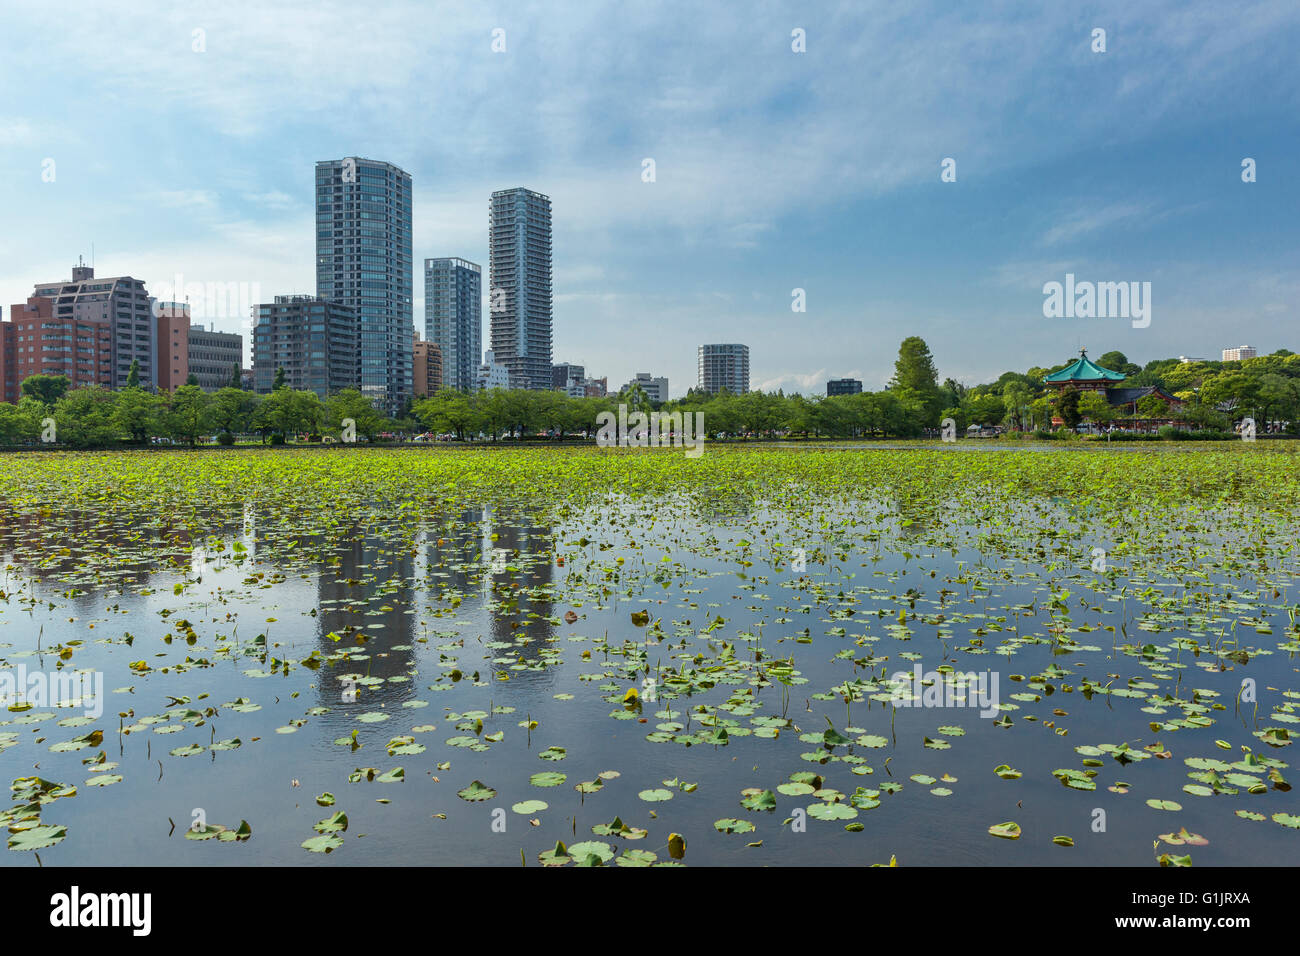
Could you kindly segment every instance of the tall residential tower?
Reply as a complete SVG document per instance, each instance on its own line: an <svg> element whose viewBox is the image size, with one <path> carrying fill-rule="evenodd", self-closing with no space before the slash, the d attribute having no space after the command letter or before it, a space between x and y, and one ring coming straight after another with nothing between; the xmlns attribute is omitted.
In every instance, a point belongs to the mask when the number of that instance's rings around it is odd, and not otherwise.
<svg viewBox="0 0 1300 956"><path fill-rule="evenodd" d="M413 333L412 182L409 174L390 163L356 157L316 163L317 297L354 309L359 323L357 377L361 392L392 413L413 391Z"/></svg>
<svg viewBox="0 0 1300 956"><path fill-rule="evenodd" d="M482 350L482 311L481 266L459 258L432 258L424 260L425 280L425 306L424 341L438 346L442 359L442 384L465 392L475 388L477 370Z"/></svg>
<svg viewBox="0 0 1300 956"><path fill-rule="evenodd" d="M749 391L749 348L742 344L707 344L698 346L697 361L697 385L699 390L710 393L716 393L724 388L733 394L743 394Z"/></svg>
<svg viewBox="0 0 1300 956"><path fill-rule="evenodd" d="M547 389L551 388L553 331L552 270L552 221L550 197L520 187L493 192L490 203L489 239L490 255L490 286L489 295L491 348L497 362L508 369L511 389Z"/></svg>

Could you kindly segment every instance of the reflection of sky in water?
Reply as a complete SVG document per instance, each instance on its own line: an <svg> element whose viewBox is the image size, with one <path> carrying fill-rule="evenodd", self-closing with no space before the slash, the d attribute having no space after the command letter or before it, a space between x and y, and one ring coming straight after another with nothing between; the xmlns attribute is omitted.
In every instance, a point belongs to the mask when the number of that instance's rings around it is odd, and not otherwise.
<svg viewBox="0 0 1300 956"><path fill-rule="evenodd" d="M133 580L122 594L75 573L81 593L68 597L70 559L35 568L19 521L4 525L3 663L52 669L59 643L80 639L69 666L104 669L108 695L101 748L52 754L47 747L91 729L9 720L19 742L0 753L10 779L29 773L79 786L78 796L47 805L42 820L70 827L67 841L40 854L46 864L491 863L512 865L562 841L593 839L660 853L670 831L688 836L687 862L764 864L900 862L1150 864L1152 839L1184 826L1212 841L1192 851L1197 864L1289 862L1289 829L1234 817L1235 809L1297 812L1291 793L1192 796L1184 758L1239 759L1242 743L1269 758L1290 756L1250 735L1253 706L1233 711L1243 675L1256 679L1264 719L1295 683L1294 657L1276 650L1289 620L1271 611L1272 636L1238 625L1237 640L1269 652L1224 671L1205 669L1211 655L1176 649L1166 674L1116 648L1127 640L1163 644L1191 634L1206 648L1227 625L1212 617L1252 617L1251 597L1230 614L1207 601L1202 621L1171 605L1167 632L1147 633L1138 626L1152 607L1132 595L1150 584L1169 594L1174 580L1120 580L1104 594L1087 589L1090 540L1072 541L1073 561L1051 549L1031 564L971 547L980 535L1016 535L965 519L935 528L933 515L863 506L853 527L823 505L798 518L723 496L694 509L679 501L611 507L553 524L492 508L389 524L339 525L329 538L302 536L249 506L217 541L194 543L158 530L123 551L164 553L172 562L125 561L110 570ZM821 748L786 728L776 740L734 735L726 747L648 742L666 707L680 724L696 704L716 705L747 686L742 680L642 709L646 722L610 719L624 690L643 680L619 653L632 641L653 667L680 667L683 634L689 651L715 658L723 636L743 660L792 656L806 683L790 689L788 714L803 733L853 726L891 741L884 750L853 746L875 772L858 777L847 764L803 759ZM1072 675L1050 681L1076 688L1018 704L1006 728L964 709L889 709L879 702L815 698L846 682L913 668L905 654L919 654L923 668L997 671L1004 702L1053 664ZM799 771L814 771L843 793L893 780L904 788L858 816L863 832L811 818L802 834L780 824L815 798L779 796L776 813L751 813L740 806L742 788L774 788ZM1181 717L1177 705L1149 714L1146 699L1081 695L1083 677L1103 685L1146 679L1186 700L1194 688L1220 694L1213 727L1152 731L1148 722ZM1062 787L1051 771L1084 768L1075 746L1124 743L1139 749L1159 739L1172 756L1124 766L1105 756L1094 793ZM134 710L122 725L168 710L173 696L220 713L176 733L118 733L118 711ZM991 652L1011 633L1045 636L1053 620L1052 593L1066 590L1067 603L1072 639L1101 649L1071 653L1044 643L1021 645L1013 656ZM298 848L316 822L337 809L351 818L343 847L327 858ZM182 834L195 806L213 823L254 827L248 844L186 841ZM487 712L482 733L506 735L483 753L444 743L467 734L448 713ZM616 817L651 831L642 842L594 836L589 827ZM103 789L82 784L97 771L81 764L102 749L125 780ZM173 758L170 749L234 737L244 742L237 750ZM425 753L389 757L385 742L428 723L437 729L413 734ZM673 777L699 785L653 805L636 797ZM357 768L406 771L402 784L347 781ZM754 716L781 714L781 687L757 689ZM650 644L629 617L640 609L660 620L665 639ZM508 808L527 798L548 801L537 828ZM499 791L488 802L469 804L455 794L476 779ZM751 819L759 830L744 836L715 833L714 819ZM1006 820L1018 821L1025 835L1015 843L989 837L986 827ZM315 669L277 664L344 651L353 659ZM796 546L807 552L809 575L800 587L785 561ZM344 675L376 678L353 703L343 699ZM584 799L573 787L610 769L621 774ZM529 774L553 770L567 774L559 788L530 787ZM1250 584L1241 569L1214 570L1236 596ZM1177 800L1178 814L1149 809L1147 798ZM491 831L491 810L506 808L507 833ZM1023 771L1020 780L1003 781L992 772L1001 763ZM1107 833L1090 831L1095 807L1107 810ZM240 697L261 706L249 714L221 706ZM568 749L562 762L537 759L548 745ZM697 635L719 614L727 624L708 639ZM918 773L957 780L923 785L908 778ZM1202 534L1201 547L1220 549L1222 535ZM1051 845L1058 833L1075 837L1072 850ZM325 790L338 799L328 810L313 802ZM334 744L355 729L362 748ZM138 676L127 665L142 659L154 670ZM1105 790L1117 780L1132 784L1128 795ZM29 857L7 852L4 863L25 866ZM379 723L358 723L365 713L389 715ZM1116 555L1116 567L1149 560ZM199 635L186 645L182 619Z"/></svg>

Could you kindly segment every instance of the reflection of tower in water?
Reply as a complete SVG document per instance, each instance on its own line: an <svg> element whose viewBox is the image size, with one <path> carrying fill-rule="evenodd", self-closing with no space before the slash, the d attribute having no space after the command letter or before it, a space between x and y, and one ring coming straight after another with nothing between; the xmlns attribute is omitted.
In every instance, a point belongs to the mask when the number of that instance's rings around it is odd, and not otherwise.
<svg viewBox="0 0 1300 956"><path fill-rule="evenodd" d="M319 686L322 705L337 708L342 702L343 684L338 680L339 674L352 673L385 679L383 683L362 687L359 704L370 710L379 704L396 705L416 695L418 687L414 679L394 682L386 678L408 676L413 669L413 645L418 608L412 586L415 564L414 549L367 532L361 524L354 524L342 538L341 543L329 549L318 576L318 637L321 653L327 655L344 648L354 649L367 659L321 668ZM332 633L342 637L337 642L327 636Z"/></svg>
<svg viewBox="0 0 1300 956"><path fill-rule="evenodd" d="M446 522L430 520L425 526L420 554L419 579L429 588L431 601L446 600L453 596L465 597L480 588L483 568L483 510L472 509L461 512L453 521Z"/></svg>
<svg viewBox="0 0 1300 956"><path fill-rule="evenodd" d="M522 518L515 522L499 519L490 526L497 536L491 543L497 554L495 566L490 565L494 551L488 551L489 565L486 584L490 590L488 607L492 615L492 636L495 641L510 641L522 634L537 641L551 636L551 627L546 619L552 615L551 593L554 541L550 528L526 524Z"/></svg>

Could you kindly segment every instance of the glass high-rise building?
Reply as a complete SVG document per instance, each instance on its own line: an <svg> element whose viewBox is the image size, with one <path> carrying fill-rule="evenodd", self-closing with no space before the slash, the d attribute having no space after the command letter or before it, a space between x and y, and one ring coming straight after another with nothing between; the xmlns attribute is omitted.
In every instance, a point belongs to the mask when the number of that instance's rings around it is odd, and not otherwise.
<svg viewBox="0 0 1300 956"><path fill-rule="evenodd" d="M425 340L438 346L442 359L442 385L464 391L474 389L478 366L482 352L482 287L481 266L460 258L431 258L424 261L425 279Z"/></svg>
<svg viewBox="0 0 1300 956"><path fill-rule="evenodd" d="M395 165L356 156L316 163L317 297L353 308L359 324L356 376L361 392L392 413L413 393L413 329L412 186L411 176Z"/></svg>
<svg viewBox="0 0 1300 956"><path fill-rule="evenodd" d="M552 278L552 218L550 197L519 187L495 192L491 195L489 230L490 262L489 304L491 347L497 362L508 368L511 389L550 389L552 377L553 315Z"/></svg>

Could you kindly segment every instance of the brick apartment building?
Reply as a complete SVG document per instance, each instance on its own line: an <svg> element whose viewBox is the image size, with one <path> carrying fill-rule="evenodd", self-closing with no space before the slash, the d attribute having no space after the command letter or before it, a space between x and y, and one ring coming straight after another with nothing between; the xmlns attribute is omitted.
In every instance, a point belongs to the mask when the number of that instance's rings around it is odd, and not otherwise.
<svg viewBox="0 0 1300 956"><path fill-rule="evenodd" d="M413 392L416 397L427 397L442 387L444 374L441 348L437 343L422 341L417 333L414 337L413 348Z"/></svg>
<svg viewBox="0 0 1300 956"><path fill-rule="evenodd" d="M50 297L32 296L24 303L11 306L8 321L0 322L0 398L15 404L21 399L21 382L31 375L66 375L74 388L96 385L111 388L114 382L112 328L109 322L78 318L72 315L56 315L56 301Z"/></svg>

